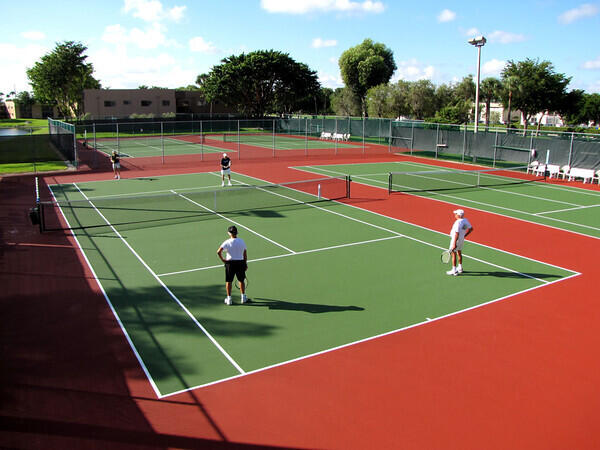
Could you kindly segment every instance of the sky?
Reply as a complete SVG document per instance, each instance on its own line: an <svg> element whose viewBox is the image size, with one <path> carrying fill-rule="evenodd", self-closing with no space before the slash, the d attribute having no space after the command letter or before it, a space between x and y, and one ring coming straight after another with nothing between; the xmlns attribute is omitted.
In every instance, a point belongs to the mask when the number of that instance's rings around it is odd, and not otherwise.
<svg viewBox="0 0 600 450"><path fill-rule="evenodd" d="M194 84L198 75L208 72L224 58L257 50L276 50L289 54L295 61L307 64L317 74L322 86L332 88L344 87L337 61L343 52L369 38L392 49L397 67L391 81L428 79L436 85L458 82L468 75L477 73L477 49L467 42L471 38L483 35L488 41L481 51L481 78L498 77L507 61L521 61L528 58L552 62L555 71L572 79L567 89L582 89L589 93L600 93L600 3L558 0L506 0L497 2L373 0L106 0L100 1L62 0L53 2L29 0L25 6L17 2L2 0L2 32L0 36L0 93L32 91L25 72L60 42L77 40L86 46L87 61L93 64L95 77L104 88L136 88L141 85L175 88Z"/></svg>

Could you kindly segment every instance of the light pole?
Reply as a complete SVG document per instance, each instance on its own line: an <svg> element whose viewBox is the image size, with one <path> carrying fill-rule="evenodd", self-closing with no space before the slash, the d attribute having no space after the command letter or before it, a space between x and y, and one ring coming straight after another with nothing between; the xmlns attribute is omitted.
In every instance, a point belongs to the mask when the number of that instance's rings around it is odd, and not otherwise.
<svg viewBox="0 0 600 450"><path fill-rule="evenodd" d="M469 40L468 43L477 47L478 51L477 72L476 94L475 105L475 120L474 133L477 133L478 129L479 113L479 97L480 75L480 69L481 49L485 44L487 42L485 36L479 36Z"/></svg>

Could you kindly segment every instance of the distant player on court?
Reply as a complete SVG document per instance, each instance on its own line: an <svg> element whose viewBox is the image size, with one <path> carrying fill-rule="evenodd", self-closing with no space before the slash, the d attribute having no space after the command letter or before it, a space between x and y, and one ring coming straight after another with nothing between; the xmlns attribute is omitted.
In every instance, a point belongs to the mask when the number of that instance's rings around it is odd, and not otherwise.
<svg viewBox="0 0 600 450"><path fill-rule="evenodd" d="M234 276L237 277L241 294L241 303L247 303L249 300L245 293L245 284L247 265L247 250L245 242L240 238L236 237L238 232L236 227L232 225L228 229L229 239L223 242L217 251L217 255L225 265L226 293L227 295L224 302L227 306L232 304L231 292ZM225 250L226 256L222 256Z"/></svg>
<svg viewBox="0 0 600 450"><path fill-rule="evenodd" d="M454 216L456 220L453 224L450 234L451 240L449 250L452 256L452 269L446 272L446 274L455 276L463 272L462 263L462 250L466 236L468 236L474 229L469 220L464 217L464 212L461 208L453 211Z"/></svg>
<svg viewBox="0 0 600 450"><path fill-rule="evenodd" d="M221 160L221 168L222 182L222 186L226 185L225 184L225 175L229 176L228 177L228 186L232 186L231 179L231 161L227 154L228 153L223 153L223 156Z"/></svg>
<svg viewBox="0 0 600 450"><path fill-rule="evenodd" d="M110 158L111 160L112 165L115 179L120 179L120 157L117 151L113 150Z"/></svg>

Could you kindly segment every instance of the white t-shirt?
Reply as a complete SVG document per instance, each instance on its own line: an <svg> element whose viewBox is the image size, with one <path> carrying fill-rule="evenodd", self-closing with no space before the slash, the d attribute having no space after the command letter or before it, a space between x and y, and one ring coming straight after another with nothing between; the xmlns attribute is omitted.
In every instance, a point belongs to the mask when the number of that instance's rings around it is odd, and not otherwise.
<svg viewBox="0 0 600 450"><path fill-rule="evenodd" d="M244 260L244 252L246 249L246 245L242 238L230 238L223 242L221 246L227 253L225 260Z"/></svg>
<svg viewBox="0 0 600 450"><path fill-rule="evenodd" d="M463 218L465 217L455 220L450 233L451 241L453 241L457 232L458 232L458 243L462 243L467 232L472 226L468 220L469 219Z"/></svg>

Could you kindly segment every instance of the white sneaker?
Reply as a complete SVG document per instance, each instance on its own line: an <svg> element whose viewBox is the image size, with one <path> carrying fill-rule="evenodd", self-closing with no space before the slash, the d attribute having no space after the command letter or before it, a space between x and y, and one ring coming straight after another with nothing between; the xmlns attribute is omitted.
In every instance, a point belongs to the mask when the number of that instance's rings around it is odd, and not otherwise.
<svg viewBox="0 0 600 450"><path fill-rule="evenodd" d="M225 184L223 181L221 185L223 188L225 185Z"/></svg>
<svg viewBox="0 0 600 450"><path fill-rule="evenodd" d="M232 184L230 180L228 183L228 186L232 186Z"/></svg>
<svg viewBox="0 0 600 450"><path fill-rule="evenodd" d="M458 266L457 269L457 273L459 274L463 273L463 270L462 266Z"/></svg>
<svg viewBox="0 0 600 450"><path fill-rule="evenodd" d="M231 297L227 297L224 299L224 303L227 305L232 305L232 299Z"/></svg>
<svg viewBox="0 0 600 450"><path fill-rule="evenodd" d="M247 303L250 301L245 294L242 294L241 298L241 302L242 304Z"/></svg>
<svg viewBox="0 0 600 450"><path fill-rule="evenodd" d="M458 275L458 272L454 269L447 271L446 274L449 275L455 276Z"/></svg>

